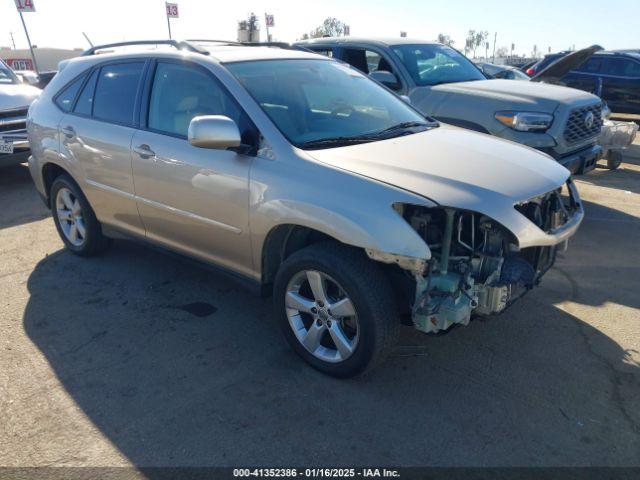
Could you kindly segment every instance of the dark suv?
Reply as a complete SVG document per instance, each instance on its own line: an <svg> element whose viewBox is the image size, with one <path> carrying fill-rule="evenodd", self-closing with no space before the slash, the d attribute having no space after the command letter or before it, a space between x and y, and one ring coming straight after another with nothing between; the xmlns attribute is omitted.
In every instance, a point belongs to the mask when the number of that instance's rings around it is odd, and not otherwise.
<svg viewBox="0 0 640 480"><path fill-rule="evenodd" d="M568 86L594 93L605 100L612 112L630 114L640 114L640 51L613 51L611 52L601 52L597 53L579 67L565 76L562 80Z"/></svg>

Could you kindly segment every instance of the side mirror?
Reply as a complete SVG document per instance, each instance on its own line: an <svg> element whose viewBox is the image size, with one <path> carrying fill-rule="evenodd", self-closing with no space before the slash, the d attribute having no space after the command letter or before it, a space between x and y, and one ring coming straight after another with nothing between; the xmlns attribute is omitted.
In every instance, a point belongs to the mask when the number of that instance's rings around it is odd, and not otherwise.
<svg viewBox="0 0 640 480"><path fill-rule="evenodd" d="M398 79L394 73L387 71L377 70L370 73L369 76L380 83L393 90L398 90L402 87Z"/></svg>
<svg viewBox="0 0 640 480"><path fill-rule="evenodd" d="M191 145L200 148L223 150L240 147L241 145L241 136L238 127L234 121L226 116L212 115L194 117L189 124L188 133L188 140Z"/></svg>
<svg viewBox="0 0 640 480"><path fill-rule="evenodd" d="M409 96L405 95L400 95L400 98L406 103L410 105L411 105L411 100Z"/></svg>

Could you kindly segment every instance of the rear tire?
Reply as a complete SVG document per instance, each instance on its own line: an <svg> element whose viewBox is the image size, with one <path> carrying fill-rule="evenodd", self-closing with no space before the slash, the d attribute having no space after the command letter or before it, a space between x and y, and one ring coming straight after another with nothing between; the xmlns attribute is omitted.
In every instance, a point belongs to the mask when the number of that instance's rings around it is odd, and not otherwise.
<svg viewBox="0 0 640 480"><path fill-rule="evenodd" d="M50 201L52 213L57 230L67 249L76 255L88 257L96 255L103 251L109 244L109 239L102 234L102 227L88 201L74 180L68 174L62 174L55 179L50 190Z"/></svg>
<svg viewBox="0 0 640 480"><path fill-rule="evenodd" d="M341 378L352 377L372 368L383 360L392 350L397 342L400 325L390 283L377 264L367 258L362 250L331 242L322 242L305 248L293 254L283 262L276 276L274 288L274 307L276 318L287 341L294 351L313 367L326 374Z"/></svg>

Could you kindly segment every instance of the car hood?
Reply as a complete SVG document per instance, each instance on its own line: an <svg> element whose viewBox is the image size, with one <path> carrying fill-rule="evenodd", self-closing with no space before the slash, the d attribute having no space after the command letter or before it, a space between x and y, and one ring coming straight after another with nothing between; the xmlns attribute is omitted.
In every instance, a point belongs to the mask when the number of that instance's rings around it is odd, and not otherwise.
<svg viewBox="0 0 640 480"><path fill-rule="evenodd" d="M22 84L7 84L9 85L0 84L0 111L10 110L28 107L40 94L41 90L33 86Z"/></svg>
<svg viewBox="0 0 640 480"><path fill-rule="evenodd" d="M594 97L586 92L561 86L502 79L493 79L437 85L432 87L418 87L411 95L412 104L433 115L441 114L446 115L450 110L461 114L467 108L472 108L473 102L486 104L491 111L525 109L529 111L545 112L552 113L557 107L559 103L572 103L576 101L590 101Z"/></svg>
<svg viewBox="0 0 640 480"><path fill-rule="evenodd" d="M558 82L567 74L571 71L577 68L589 59L596 52L603 50L602 46L594 45L593 46L567 54L553 62L544 69L533 76L530 80L533 82L544 82L553 83Z"/></svg>
<svg viewBox="0 0 640 480"><path fill-rule="evenodd" d="M532 239L530 228L538 229L514 210L514 204L528 200L562 186L569 176L569 172L550 157L536 150L509 141L443 124L437 128L420 133L377 142L306 152L315 160L342 169L418 194L444 206L470 210L485 214L509 228L517 237ZM538 230L533 237L542 232Z"/></svg>

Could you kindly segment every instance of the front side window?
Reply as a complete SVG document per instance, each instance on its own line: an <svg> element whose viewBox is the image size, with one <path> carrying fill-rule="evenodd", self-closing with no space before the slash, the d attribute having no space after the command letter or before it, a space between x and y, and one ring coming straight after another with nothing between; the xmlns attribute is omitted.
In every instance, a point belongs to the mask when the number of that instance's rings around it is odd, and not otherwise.
<svg viewBox="0 0 640 480"><path fill-rule="evenodd" d="M423 130L433 124L393 94L356 70L340 63L327 60L300 60L273 60L230 63L225 65L239 80L283 134L295 145L305 148L317 148L384 139L390 135L415 133L402 128Z"/></svg>
<svg viewBox="0 0 640 480"><path fill-rule="evenodd" d="M632 60L624 58L608 58L607 63L606 74L623 77L640 77L640 63L635 62Z"/></svg>
<svg viewBox="0 0 640 480"><path fill-rule="evenodd" d="M487 79L480 70L467 58L455 50L447 46L438 44L417 44L415 45L397 45L392 47L395 54L399 57L418 86L431 86L441 84L480 80Z"/></svg>
<svg viewBox="0 0 640 480"><path fill-rule="evenodd" d="M98 76L93 103L93 117L103 120L130 125L134 123L134 114L136 97L144 65L144 61L109 65L102 67Z"/></svg>
<svg viewBox="0 0 640 480"><path fill-rule="evenodd" d="M156 69L149 106L148 123L149 129L183 137L187 136L189 124L194 117L204 115L224 115L235 121L242 133L247 126L241 110L216 81L206 72L197 67L176 63L166 63L160 62Z"/></svg>
<svg viewBox="0 0 640 480"><path fill-rule="evenodd" d="M345 48L343 51L343 60L356 68L365 74L369 74L376 71L385 71L392 72L392 69L387 60L378 53L374 51L360 48Z"/></svg>

